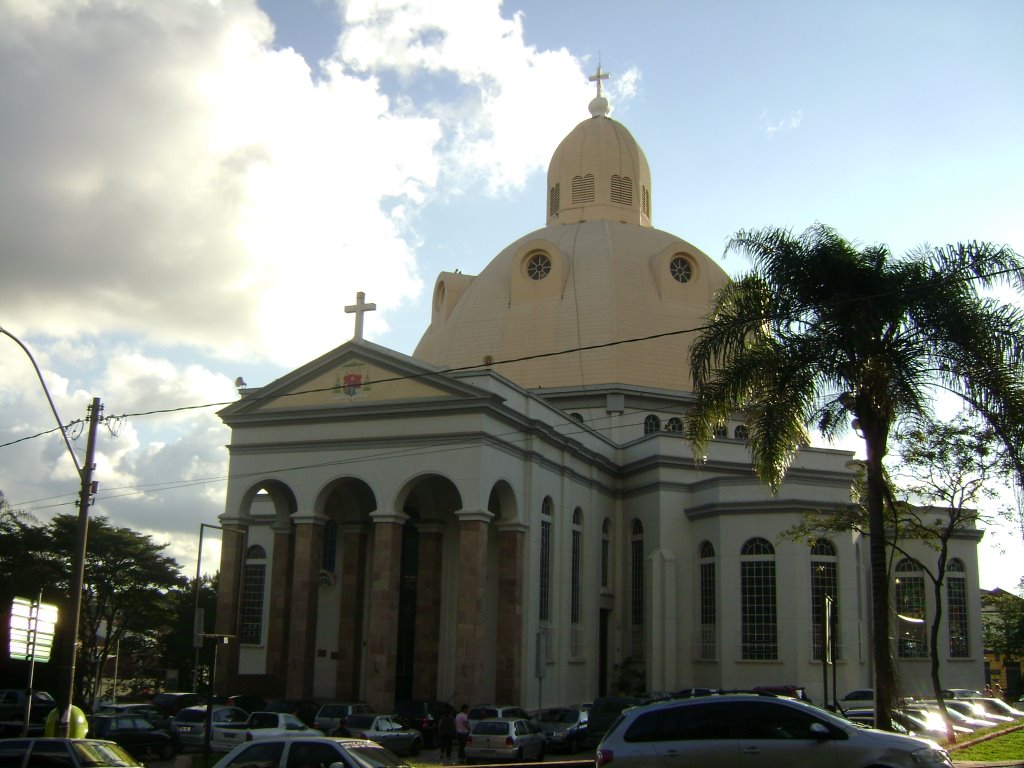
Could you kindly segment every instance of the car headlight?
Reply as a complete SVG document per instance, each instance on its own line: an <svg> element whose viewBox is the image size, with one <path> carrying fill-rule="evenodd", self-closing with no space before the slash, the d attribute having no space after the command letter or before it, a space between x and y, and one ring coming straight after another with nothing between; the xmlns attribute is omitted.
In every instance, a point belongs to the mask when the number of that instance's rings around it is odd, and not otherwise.
<svg viewBox="0 0 1024 768"><path fill-rule="evenodd" d="M915 764L934 765L952 765L951 761L946 751L938 748L925 748L912 752L910 755Z"/></svg>

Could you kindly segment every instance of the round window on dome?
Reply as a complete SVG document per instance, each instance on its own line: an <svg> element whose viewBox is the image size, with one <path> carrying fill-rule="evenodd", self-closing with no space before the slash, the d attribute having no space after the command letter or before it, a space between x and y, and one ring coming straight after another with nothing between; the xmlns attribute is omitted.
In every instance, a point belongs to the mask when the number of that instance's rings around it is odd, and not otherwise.
<svg viewBox="0 0 1024 768"><path fill-rule="evenodd" d="M674 280L680 283L689 283L693 277L693 265L689 259L680 255L676 255L671 260L669 266L670 273Z"/></svg>
<svg viewBox="0 0 1024 768"><path fill-rule="evenodd" d="M541 280L548 276L551 272L552 264L550 257L545 253L540 252L530 255L526 264L526 272L528 277L532 280Z"/></svg>

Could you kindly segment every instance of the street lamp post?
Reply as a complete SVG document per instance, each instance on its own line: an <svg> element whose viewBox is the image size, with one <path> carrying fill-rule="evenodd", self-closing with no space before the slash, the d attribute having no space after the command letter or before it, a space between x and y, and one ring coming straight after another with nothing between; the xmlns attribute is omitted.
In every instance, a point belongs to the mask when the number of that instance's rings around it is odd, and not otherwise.
<svg viewBox="0 0 1024 768"><path fill-rule="evenodd" d="M81 609L85 559L87 548L89 509L92 497L97 488L93 478L96 432L103 408L98 397L93 399L89 415L89 432L84 466L80 465L37 363L28 348L19 339L1 326L0 333L9 337L22 349L31 361L80 478L81 482L75 552L72 564L72 577L70 589L70 633L65 654L67 667L63 690L59 691L60 714L57 720L55 736L64 737L69 736L78 642L78 632Z"/></svg>
<svg viewBox="0 0 1024 768"><path fill-rule="evenodd" d="M192 676L192 693L198 693L198 676L200 665L200 656L203 643L203 637L205 628L199 605L202 553L205 528L223 530L222 526L201 523L200 528L199 541L197 553L197 562L195 579L193 587L194 595L194 626L193 630L194 662Z"/></svg>

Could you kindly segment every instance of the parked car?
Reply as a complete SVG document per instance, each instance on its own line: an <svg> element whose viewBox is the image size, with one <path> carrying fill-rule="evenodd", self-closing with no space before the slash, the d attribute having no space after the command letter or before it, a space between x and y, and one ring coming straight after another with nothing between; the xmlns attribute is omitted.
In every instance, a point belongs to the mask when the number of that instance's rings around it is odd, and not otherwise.
<svg viewBox="0 0 1024 768"><path fill-rule="evenodd" d="M1024 711L1018 708L1012 706L1001 699L990 697L968 699L973 703L983 708L986 713L999 714L1011 717L1013 719L1020 719L1024 718Z"/></svg>
<svg viewBox="0 0 1024 768"><path fill-rule="evenodd" d="M839 707L844 710L874 707L874 689L858 689L848 692L845 696L838 700Z"/></svg>
<svg viewBox="0 0 1024 768"><path fill-rule="evenodd" d="M913 714L918 714L933 723L944 724L943 716L934 703L916 702L903 707L904 710ZM952 724L966 728L972 732L987 727L992 727L993 723L969 717L955 709L947 707L947 713Z"/></svg>
<svg viewBox="0 0 1024 768"><path fill-rule="evenodd" d="M88 738L84 739L60 738L17 738L13 739L0 739L0 764L6 768L26 768L30 766L59 766L63 768L141 768L142 763L114 742Z"/></svg>
<svg viewBox="0 0 1024 768"><path fill-rule="evenodd" d="M545 737L547 751L564 751L570 754L576 753L585 741L588 724L588 713L576 707L557 707L541 710L538 719L540 727Z"/></svg>
<svg viewBox="0 0 1024 768"><path fill-rule="evenodd" d="M217 762L212 768L292 768L296 766L327 768L335 763L340 763L348 768L411 768L408 764L385 748L372 741L360 739L329 737L304 737L293 739L284 739L249 742L236 747Z"/></svg>
<svg viewBox="0 0 1024 768"><path fill-rule="evenodd" d="M205 698L197 693L187 692L163 692L155 695L152 700L151 703L172 717L178 713L181 709L202 704L205 702Z"/></svg>
<svg viewBox="0 0 1024 768"><path fill-rule="evenodd" d="M545 753L545 736L530 719L517 717L483 718L473 726L465 746L466 761L506 762L521 761L528 759L542 760Z"/></svg>
<svg viewBox="0 0 1024 768"><path fill-rule="evenodd" d="M240 708L250 713L264 710L267 704L266 699L256 695L233 695L228 697L225 702L229 705Z"/></svg>
<svg viewBox="0 0 1024 768"><path fill-rule="evenodd" d="M173 717L166 714L162 709L151 703L134 703L132 704L104 704L97 709L96 714L101 715L119 714L124 715L136 715L144 717L156 728L170 734L173 738L177 739L177 729L174 724Z"/></svg>
<svg viewBox="0 0 1024 768"><path fill-rule="evenodd" d="M250 714L245 722L214 723L211 732L210 747L212 751L228 752L240 743L264 740L274 740L325 735L320 730L309 727L297 717L287 713L263 711L258 711Z"/></svg>
<svg viewBox="0 0 1024 768"><path fill-rule="evenodd" d="M112 714L108 715L94 715L89 722L89 737L113 741L139 760L144 760L152 756L164 760L171 760L178 751L177 745L170 734L156 728L145 716L133 714Z"/></svg>
<svg viewBox="0 0 1024 768"><path fill-rule="evenodd" d="M637 697L613 696L611 697L600 697L596 699L588 712L588 726L586 742L587 746L596 746L610 726L615 722L623 711L629 708L643 704L644 700Z"/></svg>
<svg viewBox="0 0 1024 768"><path fill-rule="evenodd" d="M971 689L956 688L952 689L946 689L942 690L942 697L945 699L965 699L980 698L984 696L981 692Z"/></svg>
<svg viewBox="0 0 1024 768"><path fill-rule="evenodd" d="M392 714L406 727L418 730L423 736L424 748L434 748L437 744L437 727L442 714L452 708L447 702L434 700L414 699L396 701Z"/></svg>
<svg viewBox="0 0 1024 768"><path fill-rule="evenodd" d="M952 768L949 756L935 741L866 728L811 704L787 698L740 694L727 695L667 701L628 709L601 740L596 753L595 768L611 764L618 768L655 765L664 762L689 768L718 768L747 760L759 766L797 768L827 765L833 768L861 768L865 766L887 766L891 768Z"/></svg>
<svg viewBox="0 0 1024 768"><path fill-rule="evenodd" d="M517 706L509 705L484 704L472 707L467 713L471 731L478 721L490 718L512 718L531 719L530 715L523 709Z"/></svg>
<svg viewBox="0 0 1024 768"><path fill-rule="evenodd" d="M372 713L372 709L368 704L360 702L352 703L331 703L323 705L314 718L313 727L329 735L347 735L343 733L334 734L334 730L344 726L349 715L360 713Z"/></svg>
<svg viewBox="0 0 1024 768"><path fill-rule="evenodd" d="M308 726L312 728L316 716L320 708L320 704L314 700L302 699L276 699L268 702L260 711L274 712L294 715Z"/></svg>
<svg viewBox="0 0 1024 768"><path fill-rule="evenodd" d="M199 705L184 708L175 715L174 722L178 730L178 738L182 749L203 747L205 739L205 728L207 713L207 705ZM213 704L210 716L212 725L217 725L231 723L245 723L250 715L240 708L227 705L221 705Z"/></svg>
<svg viewBox="0 0 1024 768"><path fill-rule="evenodd" d="M8 736L17 737L22 735L25 705L28 695L24 689L0 689L0 738ZM29 735L42 735L43 725L50 712L57 707L57 703L51 695L44 691L33 691L31 699L31 709L29 717L30 728Z"/></svg>
<svg viewBox="0 0 1024 768"><path fill-rule="evenodd" d="M1009 722L1013 719L995 715L986 716L982 710L968 700L964 699L949 699L944 701L947 712L951 713L955 712L974 722L968 723L979 728L993 727L1003 722ZM939 709L936 700L925 700L923 704L933 709Z"/></svg>
<svg viewBox="0 0 1024 768"><path fill-rule="evenodd" d="M414 756L419 754L423 746L423 737L418 730L407 728L396 718L390 715L382 715L371 713L356 713L349 716L344 727L347 736L372 740L396 754Z"/></svg>

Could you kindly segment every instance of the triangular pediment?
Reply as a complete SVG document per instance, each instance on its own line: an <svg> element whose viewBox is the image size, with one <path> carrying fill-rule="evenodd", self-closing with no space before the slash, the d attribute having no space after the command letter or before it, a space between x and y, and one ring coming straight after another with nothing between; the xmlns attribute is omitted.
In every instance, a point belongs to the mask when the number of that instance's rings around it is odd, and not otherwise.
<svg viewBox="0 0 1024 768"><path fill-rule="evenodd" d="M346 408L402 402L418 402L454 398L479 397L484 393L472 386L446 375L440 369L384 347L361 340L349 342L263 387L244 392L240 401L220 411L222 418L268 412Z"/></svg>

